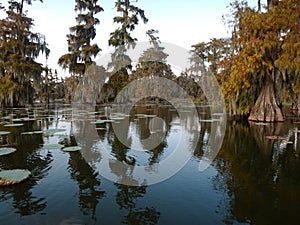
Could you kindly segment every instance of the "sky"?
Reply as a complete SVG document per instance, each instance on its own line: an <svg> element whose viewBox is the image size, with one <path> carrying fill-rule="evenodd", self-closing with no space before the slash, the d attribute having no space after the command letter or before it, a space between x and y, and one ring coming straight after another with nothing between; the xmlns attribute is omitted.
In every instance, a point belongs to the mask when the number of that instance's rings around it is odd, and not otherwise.
<svg viewBox="0 0 300 225"><path fill-rule="evenodd" d="M146 16L149 20L147 24L143 24L141 20L132 35L140 41L149 41L145 33L148 29L154 29L159 31L158 35L161 41L178 45L190 51L192 45L204 41L208 41L212 38L228 37L229 36L227 27L222 20L222 16L230 13L230 9L229 4L234 0L138 0L135 5L144 10ZM44 56L39 57L38 61L43 64L58 70L61 76L65 76L67 73L61 70L57 64L58 58L62 55L67 53L67 39L66 35L69 34L69 27L76 25L75 19L76 15L74 10L75 0L43 0L43 3L38 1L34 1L32 6L27 6L28 12L28 16L34 19L34 31L45 35L47 44L51 51L47 61ZM96 15L100 20L100 25L97 26L97 35L93 42L97 44L102 50L98 57L112 50L108 46L109 35L117 27L113 22L113 17L117 15L114 6L114 0L99 0L98 3L105 10ZM249 6L256 6L256 0L248 0ZM6 1L0 0L1 3Z"/></svg>

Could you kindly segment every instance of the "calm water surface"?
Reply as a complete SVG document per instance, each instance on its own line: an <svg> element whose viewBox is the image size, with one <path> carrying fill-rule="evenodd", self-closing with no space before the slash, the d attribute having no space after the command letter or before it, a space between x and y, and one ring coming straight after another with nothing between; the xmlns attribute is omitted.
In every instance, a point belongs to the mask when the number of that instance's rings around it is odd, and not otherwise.
<svg viewBox="0 0 300 225"><path fill-rule="evenodd" d="M97 149L105 147L114 158L134 166L149 165L162 161L172 154L174 144L183 133L188 133L186 124L178 123L178 112L168 105L157 106L149 104L135 107L131 112L129 131L135 133L138 138L145 138L151 134L150 117L144 117L138 114L155 115L165 120L166 138L152 151L135 151L136 148L143 150L143 145L136 141L131 143L133 149L127 147L119 141L112 128L112 122L96 124L92 121L105 118L105 108L100 106L96 111L79 111L71 108L56 106L48 110L37 108L25 110L7 109L2 111L0 130L11 131L10 135L0 137L1 144L16 145L17 151L10 155L0 157L0 169L24 168L31 170L32 176L26 181L17 185L8 187L0 187L0 224L149 224L291 224L300 224L300 149L298 141L300 124L296 123L297 119L288 119L285 123L275 124L256 124L228 122L225 136L222 147L212 165L205 171L199 173L198 166L210 136L211 122L201 122L201 128L197 133L199 140L188 163L176 174L163 182L148 186L128 186L115 183L101 176L94 167L102 159ZM48 149L44 146L57 143L67 146L86 146L82 151L69 153L58 149ZM203 119L210 119L210 113L206 107L198 107L199 117ZM3 127L6 122L23 123L22 127ZM283 136L285 140L275 140L265 139L269 135ZM113 162L110 166L111 172L121 179L122 172L115 171ZM27 134L23 132L43 130L45 134ZM32 118L32 120L19 122L16 118ZM193 119L186 115L188 123L193 124ZM63 129L58 132L49 132L49 129ZM188 134L192 139L194 134Z"/></svg>

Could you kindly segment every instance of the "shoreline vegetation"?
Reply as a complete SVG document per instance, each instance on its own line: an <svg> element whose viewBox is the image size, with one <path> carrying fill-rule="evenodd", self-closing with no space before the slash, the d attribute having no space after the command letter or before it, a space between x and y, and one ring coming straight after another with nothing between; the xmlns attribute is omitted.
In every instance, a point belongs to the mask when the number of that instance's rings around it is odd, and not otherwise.
<svg viewBox="0 0 300 225"><path fill-rule="evenodd" d="M168 56L159 38L159 31L151 28L146 33L149 39L150 48L144 51L134 67L132 61L127 54L127 50L134 47L138 40L131 34L140 23L148 24L147 11L136 6L134 2L127 0L115 0L115 16L111 19L116 25L116 29L111 32L108 45L114 48L108 68L96 66L97 78L103 85L95 100L97 104L111 104L121 90L133 81L147 77L162 77L173 81L186 91L194 102L205 103L205 97L197 82L200 76L205 76L209 70L217 79L225 100L229 117L239 119L246 119L257 122L283 122L286 116L291 113L299 116L300 102L300 24L300 3L296 0L270 0L263 6L259 0L256 7L249 7L246 1L233 1L230 5L230 14L224 17L230 36L218 39L214 38L207 42L199 42L191 47L190 67L176 76L168 62ZM101 54L101 49L93 41L96 36L96 26L101 26L98 16L104 10L97 1L89 1L75 0L75 25L70 28L70 32L67 37L68 52L58 59L58 65L69 72L69 77L62 79L57 72L46 65L39 64L36 60L41 55L48 57L50 52L44 35L32 31L35 22L30 18L30 7L26 7L36 2L28 0L8 1L8 7L0 6L1 10L6 13L6 18L0 20L0 108L23 107L34 104L57 102L69 103L74 101L76 91L82 82L93 85L86 76L87 69L96 63L94 59ZM86 96L90 94L79 91L83 103ZM113 74L106 80L108 72ZM137 95L144 90L136 90ZM286 110L288 104L290 110Z"/></svg>

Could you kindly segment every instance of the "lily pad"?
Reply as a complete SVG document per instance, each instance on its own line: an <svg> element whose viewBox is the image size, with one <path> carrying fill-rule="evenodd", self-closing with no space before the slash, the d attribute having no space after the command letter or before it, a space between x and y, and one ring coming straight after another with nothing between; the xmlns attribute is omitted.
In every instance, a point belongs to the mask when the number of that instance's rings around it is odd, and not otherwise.
<svg viewBox="0 0 300 225"><path fill-rule="evenodd" d="M97 127L94 129L99 130L106 130L106 128L99 127L98 129Z"/></svg>
<svg viewBox="0 0 300 225"><path fill-rule="evenodd" d="M45 131L48 133L55 133L62 132L66 131L66 129L49 129Z"/></svg>
<svg viewBox="0 0 300 225"><path fill-rule="evenodd" d="M74 120L65 119L61 119L60 122L72 122Z"/></svg>
<svg viewBox="0 0 300 225"><path fill-rule="evenodd" d="M7 155L12 153L16 151L16 149L14 148L7 147L5 148L0 148L0 156Z"/></svg>
<svg viewBox="0 0 300 225"><path fill-rule="evenodd" d="M12 170L6 170L0 171L0 186L4 186L16 184L21 182L27 179L31 174L32 173L28 170L19 169L16 169Z"/></svg>
<svg viewBox="0 0 300 225"><path fill-rule="evenodd" d="M81 150L81 147L79 146L72 146L70 147L66 147L61 150L68 152L79 151Z"/></svg>
<svg viewBox="0 0 300 225"><path fill-rule="evenodd" d="M135 114L136 117L146 117L144 116L148 114Z"/></svg>
<svg viewBox="0 0 300 225"><path fill-rule="evenodd" d="M214 122L214 120L212 119L200 119L200 122L206 122L211 123L209 122Z"/></svg>
<svg viewBox="0 0 300 225"><path fill-rule="evenodd" d="M105 120L95 120L97 121L92 121L91 124L101 124L105 123Z"/></svg>
<svg viewBox="0 0 300 225"><path fill-rule="evenodd" d="M22 123L17 123L13 124L5 124L4 127L19 127L25 125Z"/></svg>
<svg viewBox="0 0 300 225"><path fill-rule="evenodd" d="M111 117L112 120L121 120L125 119L125 117Z"/></svg>
<svg viewBox="0 0 300 225"><path fill-rule="evenodd" d="M149 118L153 118L158 116L153 114L152 114L149 114L145 115L145 117Z"/></svg>
<svg viewBox="0 0 300 225"><path fill-rule="evenodd" d="M90 123L95 124L101 124L105 123L114 122L114 120L97 120Z"/></svg>
<svg viewBox="0 0 300 225"><path fill-rule="evenodd" d="M182 124L179 122L171 122L170 125L176 126L180 126Z"/></svg>
<svg viewBox="0 0 300 225"><path fill-rule="evenodd" d="M0 135L7 135L11 133L8 131L0 131Z"/></svg>
<svg viewBox="0 0 300 225"><path fill-rule="evenodd" d="M211 115L215 116L223 116L225 114L218 112L216 112Z"/></svg>
<svg viewBox="0 0 300 225"><path fill-rule="evenodd" d="M54 133L48 132L44 132L43 135L45 137L55 136L54 135Z"/></svg>
<svg viewBox="0 0 300 225"><path fill-rule="evenodd" d="M13 122L21 122L23 120L18 118L16 119L12 119Z"/></svg>
<svg viewBox="0 0 300 225"><path fill-rule="evenodd" d="M64 147L64 145L58 144L47 144L49 145L45 145L44 144L43 149L62 149L60 148Z"/></svg>
<svg viewBox="0 0 300 225"><path fill-rule="evenodd" d="M264 126L269 124L267 123L258 122L254 124L259 125Z"/></svg>
<svg viewBox="0 0 300 225"><path fill-rule="evenodd" d="M31 132L22 132L21 135L26 135L39 134L43 134L43 131L33 131Z"/></svg>

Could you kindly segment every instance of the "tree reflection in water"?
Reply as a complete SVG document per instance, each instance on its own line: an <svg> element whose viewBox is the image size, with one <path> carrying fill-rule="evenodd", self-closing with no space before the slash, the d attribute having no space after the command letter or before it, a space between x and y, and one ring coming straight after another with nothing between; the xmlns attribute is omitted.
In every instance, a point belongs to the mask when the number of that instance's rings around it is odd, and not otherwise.
<svg viewBox="0 0 300 225"><path fill-rule="evenodd" d="M291 129L291 125L285 126L287 124L270 124L265 126L254 124L250 126L246 123L229 123L227 129L227 133L223 143L223 146L215 162L215 165L219 172L214 180L215 188L226 193L229 201L228 205L222 205L227 211L224 222L230 225L235 219L239 222L247 222L253 224L299 224L298 212L300 211L300 162L299 158L295 156L295 151L292 145L283 145L284 140L271 140L265 139L265 136L272 135L280 135L286 138L290 133ZM296 151L299 151L299 145Z"/></svg>
<svg viewBox="0 0 300 225"><path fill-rule="evenodd" d="M138 199L143 197L146 193L147 186L128 186L116 183L115 184L118 190L115 196L117 205L119 206L120 210L126 210L127 214L123 217L122 224L157 224L160 214L154 207L138 207L137 204ZM116 158L118 160L131 166L135 166L137 162L133 156L127 154L130 148L122 144L111 129L108 136L109 142L112 147L112 153ZM112 173L113 173L119 177L119 181L122 182L122 179L130 179L134 182L131 172L133 171L129 171L130 167L128 167L126 171L120 171L113 160L109 164ZM147 119L143 119L142 121L134 121L137 123L143 123L140 127L147 127L147 129L138 129L137 131L139 136L145 138L149 135L148 127L144 123L148 124ZM163 151L164 147L164 143L155 148L149 159L150 164L157 160L159 153ZM122 129L127 131L123 133L124 137L128 137L129 127ZM127 143L132 144L132 140L127 138ZM141 111L138 113L142 113Z"/></svg>
<svg viewBox="0 0 300 225"><path fill-rule="evenodd" d="M140 207L142 208L137 207L137 203L138 199L143 197L146 193L147 186L128 186L120 184L114 183L118 190L116 194L116 202L121 210L126 210L127 214L123 219L122 223L127 224L155 224L159 221L160 213L153 207ZM121 143L115 136L112 145L112 151L116 156L117 160L121 160L129 165L134 166L136 162L133 157L128 158L126 155L126 151L129 149ZM119 171L116 166L114 162L110 162L109 164L112 172L119 177L119 180L122 181L122 179L128 179L128 175L134 183L134 180L131 174L133 171ZM138 184L138 182L135 183Z"/></svg>
<svg viewBox="0 0 300 225"><path fill-rule="evenodd" d="M143 197L146 193L146 186L128 186L119 184L115 184L118 190L116 194L116 202L121 210L125 210L127 211L127 215L125 215L122 221L123 224L137 224L152 225L157 224L158 221L160 217L160 212L159 212L153 207L138 207L137 204L138 199Z"/></svg>
<svg viewBox="0 0 300 225"><path fill-rule="evenodd" d="M100 199L105 195L105 191L101 190L100 186L101 182L99 178L97 173L92 169L82 156L80 152L71 152L68 163L69 165L70 174L72 179L77 182L79 190L79 203L80 211L85 215L91 215L91 218L95 223L97 218L96 215L96 210ZM64 139L64 144L67 146L72 146L77 145L76 141L74 136L69 136L69 138Z"/></svg>

